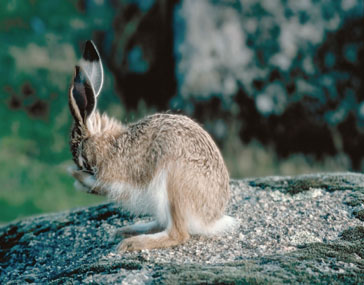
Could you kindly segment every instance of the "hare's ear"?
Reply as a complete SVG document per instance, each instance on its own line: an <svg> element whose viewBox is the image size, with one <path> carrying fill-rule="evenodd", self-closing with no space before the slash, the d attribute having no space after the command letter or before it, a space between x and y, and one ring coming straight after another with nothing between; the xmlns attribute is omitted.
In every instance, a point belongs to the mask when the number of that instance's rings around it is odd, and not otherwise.
<svg viewBox="0 0 364 285"><path fill-rule="evenodd" d="M86 73L95 92L95 96L97 97L101 90L103 83L103 69L101 59L98 51L96 47L92 41L88 40L85 45L85 46L82 58L80 61L80 65Z"/></svg>
<svg viewBox="0 0 364 285"><path fill-rule="evenodd" d="M95 92L93 88L85 71L79 66L75 66L75 74L70 88L69 95L69 104L71 112L75 120L80 123L85 124L88 117L92 114L95 109L96 105L96 99Z"/></svg>

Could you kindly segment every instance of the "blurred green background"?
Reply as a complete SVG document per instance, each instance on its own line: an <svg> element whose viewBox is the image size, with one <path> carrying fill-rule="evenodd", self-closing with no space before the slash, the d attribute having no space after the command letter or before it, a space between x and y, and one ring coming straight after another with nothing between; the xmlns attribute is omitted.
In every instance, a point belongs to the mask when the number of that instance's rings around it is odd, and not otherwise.
<svg viewBox="0 0 364 285"><path fill-rule="evenodd" d="M98 203L104 199L77 192L73 186L73 179L67 174L66 167L72 164L68 140L72 120L67 106L67 93L74 66L80 56L84 41L92 38L99 48L104 61L105 83L98 107L126 123L156 111L171 109L175 112L188 114L204 125L214 137L221 148L232 177L238 178L267 175L289 175L321 171L361 170L361 163L353 167L351 159L344 148L340 148L340 129L333 123L328 128L338 149L326 155L317 155L321 149L313 153L297 150L281 155L273 141L267 141L256 135L245 137L248 132L247 125L257 126L257 130L263 126L256 124L260 120L266 130L270 128L265 122L285 112L259 113L262 100L258 98L262 83L252 80L253 91L246 86L240 86L233 97L214 92L206 97L185 94L181 85L188 76L179 75L178 67L185 52L180 54L175 46L181 42L181 32L187 28L181 24L180 15L175 11L191 1L154 1L54 0L50 1L32 0L11 0L0 2L0 198L0 223L38 213L51 212ZM244 1L251 5L259 5L246 12L258 22L266 13L257 1ZM274 46L261 41L250 44L247 37L247 46L252 49L268 51L276 53ZM292 85L282 83L283 89L288 89L287 102L296 102L305 94L297 88L295 97L291 96ZM230 9L237 9L235 1L220 1ZM298 80L293 73L278 71L285 75L281 78ZM257 66L265 64L260 55L255 59ZM321 75L316 73L314 81L321 82ZM257 71L257 77L271 76ZM252 109L256 117L247 118ZM286 7L283 0L277 9ZM213 6L214 1L203 1ZM267 31L263 30L260 34L269 33L269 26ZM359 43L359 51L364 48Z"/></svg>
<svg viewBox="0 0 364 285"><path fill-rule="evenodd" d="M1 43L0 58L0 85L1 91L0 118L0 223L28 215L45 212L53 212L98 202L100 199L75 191L72 178L66 173L66 167L72 164L68 144L68 139L71 123L67 102L67 92L74 66L80 54L79 44L86 39L92 38L92 31L110 24L110 18L104 13L104 19L100 21L80 11L75 1L0 1L0 39ZM117 102L118 98L112 98L112 84L108 75L106 82L105 103Z"/></svg>

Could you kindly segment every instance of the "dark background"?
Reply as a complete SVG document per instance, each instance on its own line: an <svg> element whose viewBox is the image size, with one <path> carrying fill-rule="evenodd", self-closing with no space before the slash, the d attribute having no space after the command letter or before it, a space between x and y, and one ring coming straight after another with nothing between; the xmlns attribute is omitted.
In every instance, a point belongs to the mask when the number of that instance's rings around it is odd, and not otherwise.
<svg viewBox="0 0 364 285"><path fill-rule="evenodd" d="M79 58L85 40L93 39L99 49L104 62L105 76L104 90L99 98L99 108L125 122L133 121L147 114L168 110L189 115L204 126L212 135L220 147L232 177L238 178L267 175L287 175L323 171L364 171L364 1L352 0L322 1L270 0L180 0L92 0L67 1L13 0L0 2L0 207L0 223L35 213L55 211L102 201L92 196L76 192L72 186L73 180L64 169L72 164L68 143L71 118L67 103L67 93L74 66Z"/></svg>

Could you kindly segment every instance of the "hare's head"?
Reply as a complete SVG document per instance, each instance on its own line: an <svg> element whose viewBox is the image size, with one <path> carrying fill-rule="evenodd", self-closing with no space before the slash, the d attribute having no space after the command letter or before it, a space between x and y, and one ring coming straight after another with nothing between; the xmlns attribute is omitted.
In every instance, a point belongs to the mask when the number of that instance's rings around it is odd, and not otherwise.
<svg viewBox="0 0 364 285"><path fill-rule="evenodd" d="M82 160L82 142L90 136L92 131L97 99L103 84L103 70L101 60L98 52L92 41L87 41L85 47L82 58L77 66L75 66L75 71L69 91L69 105L71 113L74 119L74 123L71 135L71 149L74 161L81 168L88 168Z"/></svg>

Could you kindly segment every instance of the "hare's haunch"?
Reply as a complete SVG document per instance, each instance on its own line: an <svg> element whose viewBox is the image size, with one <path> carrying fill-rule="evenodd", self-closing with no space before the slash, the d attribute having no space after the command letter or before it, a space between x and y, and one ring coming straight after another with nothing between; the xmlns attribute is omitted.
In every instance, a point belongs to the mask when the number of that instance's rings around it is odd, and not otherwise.
<svg viewBox="0 0 364 285"><path fill-rule="evenodd" d="M70 171L76 179L77 187L94 194L106 195L119 202L121 206L134 214L148 214L154 217L155 221L144 224L137 224L121 228L117 234L126 237L119 245L119 251L158 248L173 246L186 241L191 234L213 235L230 230L234 224L234 219L223 214L229 198L229 175L219 150L207 132L186 116L167 114L156 114L126 126L104 114L100 115L96 108L97 98L103 85L103 70L99 54L94 44L89 40L85 46L85 51L79 65L75 67L75 73L69 91L69 105L74 121L70 142L72 154L76 167Z"/></svg>

